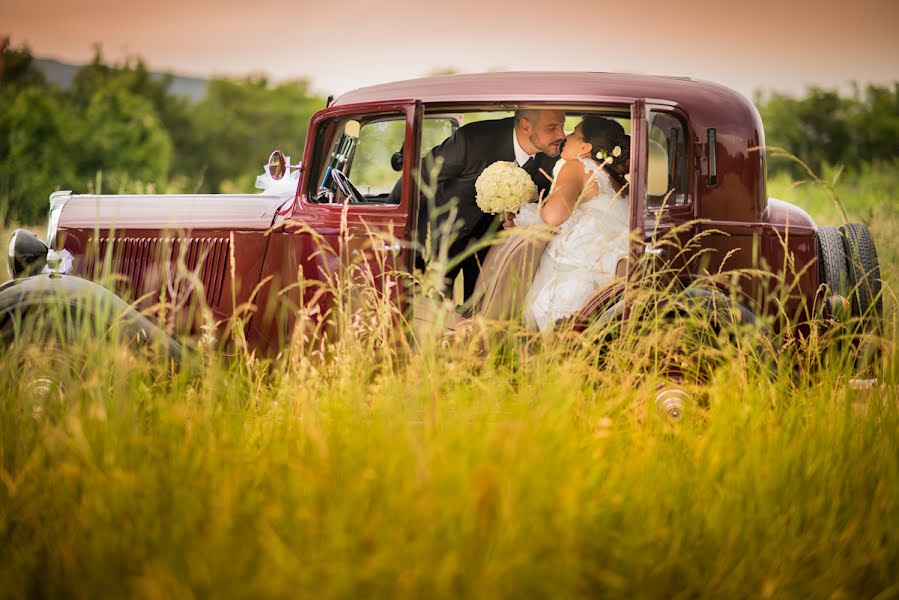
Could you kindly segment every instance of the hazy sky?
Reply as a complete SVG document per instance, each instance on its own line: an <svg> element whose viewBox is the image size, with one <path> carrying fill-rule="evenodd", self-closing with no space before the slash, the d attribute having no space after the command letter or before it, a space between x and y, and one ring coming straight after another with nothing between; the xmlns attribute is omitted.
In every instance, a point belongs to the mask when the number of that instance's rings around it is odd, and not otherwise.
<svg viewBox="0 0 899 600"><path fill-rule="evenodd" d="M277 78L307 76L317 90L334 94L364 85L421 76L435 69L451 67L464 72L491 70L569 70L620 71L689 76L723 83L749 96L758 88L800 92L808 84L839 86L850 80L884 82L899 80L899 0L686 0L633 0L626 2L571 0L560 2L519 3L473 0L433 3L422 0L348 0L252 3L234 0L157 0L139 3L120 0L36 1L4 0L0 15L0 34L8 34L15 46L27 41L34 54L79 62L90 59L94 42L102 43L106 60L119 60L128 55L141 55L151 67L198 75L266 72Z"/></svg>

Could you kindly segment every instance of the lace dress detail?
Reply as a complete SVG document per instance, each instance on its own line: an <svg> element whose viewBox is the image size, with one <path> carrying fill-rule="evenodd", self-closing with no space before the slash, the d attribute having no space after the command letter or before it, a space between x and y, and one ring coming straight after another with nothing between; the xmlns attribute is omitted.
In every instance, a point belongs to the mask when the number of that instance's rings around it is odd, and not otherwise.
<svg viewBox="0 0 899 600"><path fill-rule="evenodd" d="M598 185L597 195L578 204L570 216L558 229L557 234L548 245L542 257L526 302L525 317L529 324L545 331L557 321L580 310L597 289L610 281L614 277L618 258L627 253L629 222L628 199L615 193L608 174L590 159L582 159L586 173L592 173ZM522 206L515 221L517 226L542 225L537 204Z"/></svg>

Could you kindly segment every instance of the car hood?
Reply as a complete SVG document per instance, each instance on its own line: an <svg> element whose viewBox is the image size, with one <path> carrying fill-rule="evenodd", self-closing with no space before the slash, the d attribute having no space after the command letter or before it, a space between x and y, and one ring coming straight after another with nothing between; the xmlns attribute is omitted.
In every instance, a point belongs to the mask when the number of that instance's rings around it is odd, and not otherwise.
<svg viewBox="0 0 899 600"><path fill-rule="evenodd" d="M134 229L267 229L271 227L281 206L292 201L281 196L256 194L210 195L72 195L67 198L59 198L63 205L58 225L65 228Z"/></svg>

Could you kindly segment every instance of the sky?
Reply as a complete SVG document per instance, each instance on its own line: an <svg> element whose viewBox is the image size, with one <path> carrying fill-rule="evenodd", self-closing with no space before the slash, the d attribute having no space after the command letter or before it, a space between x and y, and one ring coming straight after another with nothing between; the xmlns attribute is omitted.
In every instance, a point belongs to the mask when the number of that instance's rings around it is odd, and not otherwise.
<svg viewBox="0 0 899 600"><path fill-rule="evenodd" d="M60 1L4 0L0 13L0 35L9 35L14 46L27 43L35 55L82 63L92 58L94 44L100 43L107 62L140 55L151 68L201 76L265 72L275 80L306 77L317 91L336 94L366 85L422 76L435 71L540 70L605 71L687 76L722 83L751 98L756 89L801 94L809 84L848 90L848 81L884 83L899 81L899 0L687 0L677 3L671 0L500 2L496 0L455 0L438 4L420 0L311 0L259 3L231 0L156 0L142 3L113 0Z"/></svg>

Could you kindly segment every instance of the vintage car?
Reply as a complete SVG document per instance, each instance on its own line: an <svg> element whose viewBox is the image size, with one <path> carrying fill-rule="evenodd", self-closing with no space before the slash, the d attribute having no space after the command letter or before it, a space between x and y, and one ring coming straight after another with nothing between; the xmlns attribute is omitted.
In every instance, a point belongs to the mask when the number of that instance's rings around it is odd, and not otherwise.
<svg viewBox="0 0 899 600"><path fill-rule="evenodd" d="M548 73L524 72L432 77L361 88L339 96L311 118L301 165L286 166L280 153L270 165L275 179L286 171L296 177L296 193L244 195L90 195L55 192L50 198L49 227L45 243L25 231L16 231L8 247L12 279L0 291L0 320L24 319L33 308L63 297L79 302L104 295L118 295L138 310L167 298L166 332L198 333L208 322L222 323L237 310L245 310L244 333L250 347L274 349L289 335L294 311L305 303L334 301L311 286L296 283L330 277L349 261L367 261L373 285L386 289L415 264L417 222L423 197L417 177L429 150L467 122L508 116L520 108L564 108L571 125L584 115L600 115L620 121L631 137L629 188L631 251L620 260L620 279L638 283L648 255L667 263L684 283L710 273L735 272L738 294L725 294L749 318L775 309L800 323L822 313L850 313L876 322L881 310L879 270L873 239L864 224L848 224L839 229L817 226L803 209L767 196L765 137L758 111L746 98L720 85L685 78L596 73ZM621 285L598 289L579 316L559 326L580 328L602 315L624 316ZM390 295L400 311L413 310L415 292L395 284ZM390 193L399 177L403 181L401 197L391 203ZM680 252L672 240L697 245L693 253ZM132 321L147 329L151 320L132 315ZM765 303L772 294L781 301Z"/></svg>

